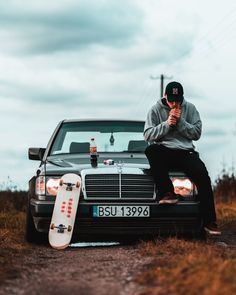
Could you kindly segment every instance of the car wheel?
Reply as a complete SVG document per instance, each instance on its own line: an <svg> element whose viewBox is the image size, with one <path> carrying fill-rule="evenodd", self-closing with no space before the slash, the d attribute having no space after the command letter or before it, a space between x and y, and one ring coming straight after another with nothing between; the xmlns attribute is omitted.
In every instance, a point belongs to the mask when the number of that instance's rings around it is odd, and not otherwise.
<svg viewBox="0 0 236 295"><path fill-rule="evenodd" d="M30 209L30 208L29 201L26 210L26 222L25 233L25 237L26 241L30 243L39 244L46 243L47 241L47 235L43 233L38 232L35 227L32 215Z"/></svg>
<svg viewBox="0 0 236 295"><path fill-rule="evenodd" d="M206 232L203 227L196 235L196 238L201 241L206 241L207 237Z"/></svg>

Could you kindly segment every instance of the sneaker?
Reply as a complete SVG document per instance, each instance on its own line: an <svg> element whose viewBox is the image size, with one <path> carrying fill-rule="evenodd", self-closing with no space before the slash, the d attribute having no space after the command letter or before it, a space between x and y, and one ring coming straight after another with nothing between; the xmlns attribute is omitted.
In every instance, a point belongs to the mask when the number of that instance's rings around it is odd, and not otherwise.
<svg viewBox="0 0 236 295"><path fill-rule="evenodd" d="M221 235L221 232L218 228L217 224L213 222L211 223L210 223L204 226L205 231L209 234L212 235Z"/></svg>
<svg viewBox="0 0 236 295"><path fill-rule="evenodd" d="M171 192L167 192L164 197L159 200L159 204L176 204L178 201L178 197L175 193Z"/></svg>

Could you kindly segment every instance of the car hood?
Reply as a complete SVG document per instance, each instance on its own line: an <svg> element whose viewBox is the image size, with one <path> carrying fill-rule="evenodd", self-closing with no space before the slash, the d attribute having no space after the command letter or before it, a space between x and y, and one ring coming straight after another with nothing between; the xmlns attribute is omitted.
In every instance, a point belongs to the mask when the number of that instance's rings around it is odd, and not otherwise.
<svg viewBox="0 0 236 295"><path fill-rule="evenodd" d="M118 166L122 167L122 169L127 169L131 171L139 173L140 170L144 171L149 169L150 167L147 160L146 156L143 154L129 154L125 155L123 154L118 154L114 155L108 154L99 155L98 160L98 164L97 168L93 168L90 163L90 159L89 155L83 155L77 156L73 155L48 157L48 158L45 164L42 168L42 173L48 175L62 175L66 173L74 173L81 174L82 170L86 170L88 173L88 169L91 169L92 174L98 167L104 174L107 168L107 173L110 173L110 171L116 171ZM114 165L105 165L103 160L107 160L111 158L114 162Z"/></svg>

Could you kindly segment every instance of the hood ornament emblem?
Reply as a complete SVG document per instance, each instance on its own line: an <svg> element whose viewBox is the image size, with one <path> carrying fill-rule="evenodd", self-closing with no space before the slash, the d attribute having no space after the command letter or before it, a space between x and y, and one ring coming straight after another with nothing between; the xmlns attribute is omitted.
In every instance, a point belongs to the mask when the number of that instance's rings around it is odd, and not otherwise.
<svg viewBox="0 0 236 295"><path fill-rule="evenodd" d="M118 173L121 174L122 174L124 163L124 162L119 161L119 163L116 163Z"/></svg>

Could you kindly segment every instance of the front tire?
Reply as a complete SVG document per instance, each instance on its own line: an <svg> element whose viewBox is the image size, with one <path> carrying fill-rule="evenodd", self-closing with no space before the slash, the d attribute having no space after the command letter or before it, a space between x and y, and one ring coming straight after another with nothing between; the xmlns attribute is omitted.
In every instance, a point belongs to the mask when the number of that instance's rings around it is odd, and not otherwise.
<svg viewBox="0 0 236 295"><path fill-rule="evenodd" d="M27 242L35 244L41 244L46 243L47 239L47 238L46 234L38 232L35 227L32 215L30 209L30 203L28 200L28 204L26 210L26 219L25 234L25 238Z"/></svg>

